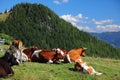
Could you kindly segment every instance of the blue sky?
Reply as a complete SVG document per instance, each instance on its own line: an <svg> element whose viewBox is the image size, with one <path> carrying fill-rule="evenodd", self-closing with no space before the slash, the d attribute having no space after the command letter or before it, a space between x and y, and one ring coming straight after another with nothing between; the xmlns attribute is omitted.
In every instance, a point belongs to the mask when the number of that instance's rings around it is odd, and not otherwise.
<svg viewBox="0 0 120 80"><path fill-rule="evenodd" d="M99 32L97 33L104 32L113 32L120 31L120 0L0 0L0 12L5 12L3 11L11 9L14 6L19 3L25 3L23 2L32 3L42 4L48 7L53 11L61 18L69 22L78 28L78 29L83 30L87 32Z"/></svg>

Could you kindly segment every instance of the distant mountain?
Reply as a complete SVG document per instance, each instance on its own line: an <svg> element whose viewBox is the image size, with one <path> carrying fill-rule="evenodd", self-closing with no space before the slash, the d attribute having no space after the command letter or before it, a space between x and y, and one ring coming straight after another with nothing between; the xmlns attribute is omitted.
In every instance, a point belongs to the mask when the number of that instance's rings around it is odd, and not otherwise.
<svg viewBox="0 0 120 80"><path fill-rule="evenodd" d="M97 37L101 40L103 40L112 45L116 47L120 48L120 31L118 32L111 32L97 33L92 33L91 32L92 36L96 36Z"/></svg>
<svg viewBox="0 0 120 80"><path fill-rule="evenodd" d="M69 23L62 19L60 17L47 7L41 4L37 4L21 3L23 4L18 4L15 6L10 10L10 14L6 17L5 21L0 21L0 33L3 33L11 36L15 39L19 39L22 40L25 46L29 47L34 45L39 47L41 49L46 49L59 48L57 47L63 48L67 50L73 49L74 48L78 48L82 46L88 48L86 54L90 56L94 56L114 58L120 58L120 49L115 48L112 46L102 41L97 39L96 37L92 37L90 34L83 31L81 31L77 28L73 26Z"/></svg>

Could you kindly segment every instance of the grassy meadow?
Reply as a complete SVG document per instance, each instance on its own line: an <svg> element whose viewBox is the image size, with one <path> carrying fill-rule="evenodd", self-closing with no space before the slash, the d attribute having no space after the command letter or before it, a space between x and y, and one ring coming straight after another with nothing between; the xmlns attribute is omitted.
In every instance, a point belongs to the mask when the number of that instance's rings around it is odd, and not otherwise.
<svg viewBox="0 0 120 80"><path fill-rule="evenodd" d="M101 76L92 75L84 74L80 72L76 72L71 70L70 69L74 67L74 63L68 64L47 64L31 62L25 62L21 64L18 66L14 66L12 67L15 73L14 76L4 79L5 78L0 78L0 80L119 80L120 78L120 68L119 70L120 64L120 60L117 60L105 58L101 58L87 57L82 58L89 64L95 68L95 70L100 72L103 73ZM4 51L0 52L0 56L2 56L7 46L0 45L3 49L3 50Z"/></svg>
<svg viewBox="0 0 120 80"><path fill-rule="evenodd" d="M10 13L9 11L8 13L2 14L0 14L0 21L5 21L8 16Z"/></svg>

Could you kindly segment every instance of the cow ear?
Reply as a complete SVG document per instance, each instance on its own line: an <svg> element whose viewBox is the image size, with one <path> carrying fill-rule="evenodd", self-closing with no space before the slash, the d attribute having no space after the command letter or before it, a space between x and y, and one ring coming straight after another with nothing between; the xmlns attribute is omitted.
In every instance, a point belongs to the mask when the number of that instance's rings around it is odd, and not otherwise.
<svg viewBox="0 0 120 80"><path fill-rule="evenodd" d="M87 50L87 48L83 47L83 50Z"/></svg>

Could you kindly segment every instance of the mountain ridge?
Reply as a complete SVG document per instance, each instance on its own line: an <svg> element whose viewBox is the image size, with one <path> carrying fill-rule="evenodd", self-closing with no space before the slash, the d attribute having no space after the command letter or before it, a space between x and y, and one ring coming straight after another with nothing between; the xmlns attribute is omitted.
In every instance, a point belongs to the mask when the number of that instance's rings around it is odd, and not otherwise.
<svg viewBox="0 0 120 80"><path fill-rule="evenodd" d="M110 32L96 33L91 33L92 36L95 36L99 38L99 39L104 41L118 48L120 48L120 38L119 34L120 36L120 31L116 32Z"/></svg>

